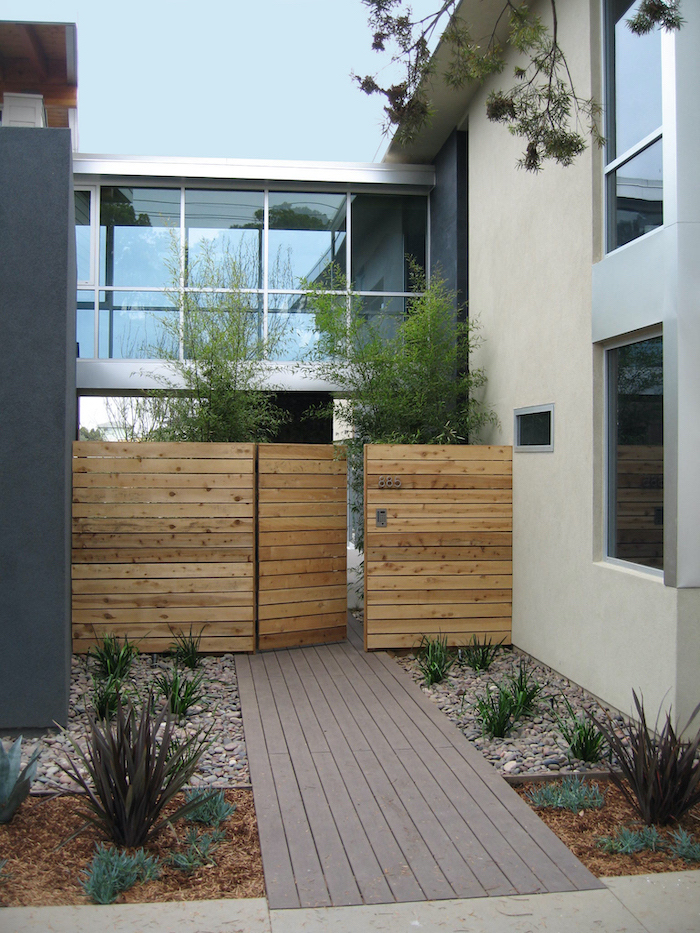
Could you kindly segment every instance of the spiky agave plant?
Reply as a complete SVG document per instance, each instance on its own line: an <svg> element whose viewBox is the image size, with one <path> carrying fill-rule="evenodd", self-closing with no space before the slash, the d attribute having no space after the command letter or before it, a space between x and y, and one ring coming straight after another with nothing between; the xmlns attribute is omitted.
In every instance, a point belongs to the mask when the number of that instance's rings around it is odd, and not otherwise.
<svg viewBox="0 0 700 933"><path fill-rule="evenodd" d="M113 721L100 720L90 713L87 747L84 752L74 741L70 740L75 757L67 756L69 762L61 767L86 794L89 810L82 815L106 837L121 847L140 847L158 832L166 822L172 822L189 813L198 803L187 803L165 818L162 811L190 779L208 742L209 731L196 733L181 741L175 741L173 716L166 705L155 711L153 697L149 696L139 711L130 699L124 706L120 698ZM81 773L80 764L87 774Z"/></svg>
<svg viewBox="0 0 700 933"><path fill-rule="evenodd" d="M40 749L35 749L25 767L21 770L21 753L22 737L20 734L11 747L8 753L0 741L0 823L9 823L17 809L28 795L37 770Z"/></svg>

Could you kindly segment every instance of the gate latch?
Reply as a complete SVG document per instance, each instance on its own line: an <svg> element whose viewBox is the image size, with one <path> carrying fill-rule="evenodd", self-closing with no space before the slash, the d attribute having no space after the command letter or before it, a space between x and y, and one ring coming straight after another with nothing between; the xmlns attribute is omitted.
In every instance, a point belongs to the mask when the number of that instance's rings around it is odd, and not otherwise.
<svg viewBox="0 0 700 933"><path fill-rule="evenodd" d="M376 509L376 527L387 527L387 509Z"/></svg>

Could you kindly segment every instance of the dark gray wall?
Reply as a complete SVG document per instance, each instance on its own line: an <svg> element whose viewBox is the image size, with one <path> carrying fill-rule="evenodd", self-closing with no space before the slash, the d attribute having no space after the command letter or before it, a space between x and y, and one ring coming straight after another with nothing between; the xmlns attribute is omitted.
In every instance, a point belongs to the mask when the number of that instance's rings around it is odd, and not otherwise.
<svg viewBox="0 0 700 933"><path fill-rule="evenodd" d="M70 130L4 127L0 129L0 669L0 728L39 728L66 722L70 679L70 443L75 434L76 413L75 362L75 251Z"/></svg>
<svg viewBox="0 0 700 933"><path fill-rule="evenodd" d="M449 288L457 293L457 306L463 310L468 296L467 265L467 146L466 133L454 130L434 160L436 175L436 183L431 195L430 208L431 234L430 249L431 269L437 271L445 280Z"/></svg>

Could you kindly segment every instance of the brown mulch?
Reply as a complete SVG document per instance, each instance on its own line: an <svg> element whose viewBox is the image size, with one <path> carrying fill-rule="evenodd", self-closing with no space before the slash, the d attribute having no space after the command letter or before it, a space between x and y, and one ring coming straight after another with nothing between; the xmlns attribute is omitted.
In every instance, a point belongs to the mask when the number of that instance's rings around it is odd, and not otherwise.
<svg viewBox="0 0 700 933"><path fill-rule="evenodd" d="M3 874L10 877L0 887L0 906L80 905L90 903L80 884L81 874L92 860L96 843L101 841L97 831L91 827L72 840L61 844L85 823L79 812L85 805L79 798L65 796L56 798L31 797L22 804L9 824L0 825L0 857L8 859ZM188 875L166 864L165 860L185 834L187 827L197 826L203 831L211 831L208 827L181 820L171 829L166 828L146 847L147 853L161 857L161 879L134 887L117 898L117 903L184 901L207 899L264 897L265 893L262 865L252 790L239 788L225 790L226 801L236 805L236 812L221 826L227 835L213 854L216 864L202 867Z"/></svg>
<svg viewBox="0 0 700 933"><path fill-rule="evenodd" d="M606 781L597 783L605 798L603 809L589 809L575 813L563 809L549 808L533 808L540 817L590 871L597 877L605 877L679 871L700 868L700 864L672 857L667 851L656 852L646 851L629 855L605 853L597 841L604 836L613 837L621 825L631 829L639 829L644 825L619 789L611 782ZM665 827L657 826L659 833L666 839L679 828L683 828L700 840L700 805L687 813L680 822ZM536 784L520 784L513 788L524 798Z"/></svg>

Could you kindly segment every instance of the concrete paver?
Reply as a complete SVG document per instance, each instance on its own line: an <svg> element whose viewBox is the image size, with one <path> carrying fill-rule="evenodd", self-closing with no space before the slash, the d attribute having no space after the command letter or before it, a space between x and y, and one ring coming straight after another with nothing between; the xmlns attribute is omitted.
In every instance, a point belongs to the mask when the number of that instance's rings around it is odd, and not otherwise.
<svg viewBox="0 0 700 933"><path fill-rule="evenodd" d="M605 879L606 886L640 921L649 933L698 933L700 929L700 871L683 871L636 876L630 876Z"/></svg>

